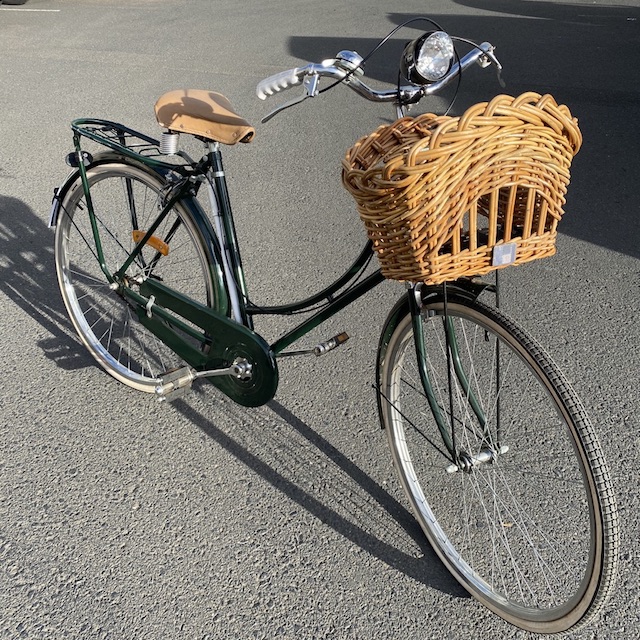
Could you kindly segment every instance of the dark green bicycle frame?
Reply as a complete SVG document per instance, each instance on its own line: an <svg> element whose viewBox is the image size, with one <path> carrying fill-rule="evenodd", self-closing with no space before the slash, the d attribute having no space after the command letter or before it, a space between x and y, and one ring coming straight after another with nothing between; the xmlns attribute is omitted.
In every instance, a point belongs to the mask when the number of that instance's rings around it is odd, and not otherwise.
<svg viewBox="0 0 640 640"><path fill-rule="evenodd" d="M130 151L121 140L106 146L158 172L159 176L170 172L181 174L175 185L169 190L162 209L126 260L115 273L111 273L105 263L97 220L93 207L86 169L83 162L78 162L98 259L105 276L137 308L140 321L189 364L200 371L228 366L228 352L241 342L249 359L261 362L262 376L261 388L247 391L248 385L234 382L229 376L208 378L238 403L250 406L264 404L272 398L277 387L277 367L274 359L285 354L287 348L382 282L384 278L379 269L358 281L369 261L372 250L371 241L367 243L349 269L328 287L306 299L294 303L275 306L256 306L249 302L240 253L220 150L216 145L196 166L177 166ZM216 249L215 261L221 261L222 252L226 249L233 280L238 292L241 322L230 320L227 297L220 295L218 310L204 307L150 279L141 284L138 292L129 287L124 277L129 267L140 256L142 249L177 202L189 203L188 208L209 244ZM448 424L436 400L426 367L426 355L420 323L420 311L413 286L408 292L414 327L415 343L422 385L445 445L454 460L455 444L452 421ZM260 315L288 315L309 312L317 308L316 312L269 346L253 329L253 317ZM195 198L201 179L208 169L212 170L224 238L219 240ZM471 389L460 360L452 318L446 318L444 322L445 332L454 371L481 426L485 425L484 415ZM75 121L74 126L74 140L77 159L83 158L80 137L85 135L104 145L105 139L90 134L82 125L89 121ZM201 342L203 349L196 349L181 337L181 332ZM134 133L153 145L158 142L113 123L105 123L119 127L125 133ZM132 222L135 226L135 207L130 197ZM176 314L204 331L199 331L178 318ZM220 292L225 291L225 284L215 283ZM149 312L151 300L158 301L153 306L153 313Z"/></svg>

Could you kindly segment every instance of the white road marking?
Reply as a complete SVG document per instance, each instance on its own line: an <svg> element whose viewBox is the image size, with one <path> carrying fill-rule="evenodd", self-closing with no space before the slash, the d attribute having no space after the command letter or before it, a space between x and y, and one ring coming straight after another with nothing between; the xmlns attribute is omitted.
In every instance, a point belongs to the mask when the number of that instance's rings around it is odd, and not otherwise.
<svg viewBox="0 0 640 640"><path fill-rule="evenodd" d="M62 10L56 9L37 9L19 8L15 8L3 6L0 6L0 11L10 11L33 12L59 12Z"/></svg>

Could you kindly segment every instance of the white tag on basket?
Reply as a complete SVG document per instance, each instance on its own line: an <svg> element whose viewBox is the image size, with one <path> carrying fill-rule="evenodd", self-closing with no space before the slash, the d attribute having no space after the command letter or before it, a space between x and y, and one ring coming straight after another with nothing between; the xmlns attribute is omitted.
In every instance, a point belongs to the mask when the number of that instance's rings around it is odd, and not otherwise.
<svg viewBox="0 0 640 640"><path fill-rule="evenodd" d="M513 242L503 244L494 246L492 256L492 266L496 267L505 266L514 263L516 259L516 255L517 243Z"/></svg>

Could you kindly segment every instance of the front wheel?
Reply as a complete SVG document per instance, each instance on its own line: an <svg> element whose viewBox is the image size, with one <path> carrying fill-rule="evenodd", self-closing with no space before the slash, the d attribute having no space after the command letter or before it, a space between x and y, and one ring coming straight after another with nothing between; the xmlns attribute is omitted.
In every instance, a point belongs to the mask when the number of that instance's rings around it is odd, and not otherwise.
<svg viewBox="0 0 640 640"><path fill-rule="evenodd" d="M415 514L431 545L456 579L479 601L515 626L537 633L560 633L587 623L600 610L613 587L617 558L618 536L617 511L609 475L593 426L569 384L539 345L503 314L481 303L454 296L448 303L446 320L443 299L435 297L425 304L418 320L424 345L416 347L412 314L407 311L381 345L378 367L381 420L387 433L396 469ZM419 374L418 359L425 361L425 377Z"/></svg>

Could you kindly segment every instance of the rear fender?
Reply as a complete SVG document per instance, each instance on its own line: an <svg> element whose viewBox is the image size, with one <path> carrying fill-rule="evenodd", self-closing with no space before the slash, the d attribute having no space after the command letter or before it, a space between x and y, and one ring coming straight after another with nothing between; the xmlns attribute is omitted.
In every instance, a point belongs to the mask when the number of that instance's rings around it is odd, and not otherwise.
<svg viewBox="0 0 640 640"><path fill-rule="evenodd" d="M162 179L167 172L156 168L148 166L117 153L114 151L102 151L93 155L83 154L86 171L96 166L112 162L124 162L135 165L142 169L156 174ZM59 217L61 205L67 195L76 182L81 181L81 175L80 170L76 165L72 170L58 187L54 188L54 192L49 219L49 228L55 228ZM68 158L72 158L76 154L69 154Z"/></svg>
<svg viewBox="0 0 640 640"><path fill-rule="evenodd" d="M224 284L224 280L220 245L208 217L196 199L188 196L181 201L181 205L188 211L201 234L205 242L210 258L216 303L215 306L218 312L228 315L229 311L229 303ZM91 157L89 162L85 159L86 171L101 165L117 162L135 166L148 173L154 174L160 179L164 179L170 170L150 166L119 154L114 151L109 150L100 152ZM54 190L49 223L49 228L55 228L57 224L63 203L71 190L82 181L81 173L79 168L74 168L68 175L61 185Z"/></svg>

